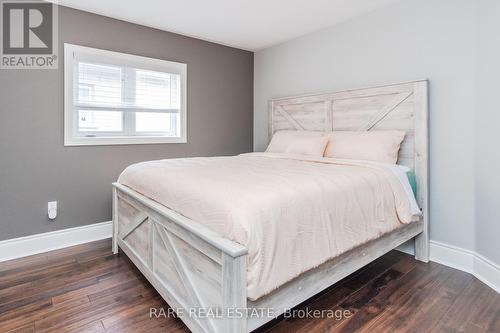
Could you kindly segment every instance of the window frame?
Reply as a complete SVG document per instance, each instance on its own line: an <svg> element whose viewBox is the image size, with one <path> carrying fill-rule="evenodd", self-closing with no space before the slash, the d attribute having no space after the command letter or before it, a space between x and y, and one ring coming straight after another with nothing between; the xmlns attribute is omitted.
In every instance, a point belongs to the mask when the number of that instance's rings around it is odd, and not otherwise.
<svg viewBox="0 0 500 333"><path fill-rule="evenodd" d="M134 55L64 43L64 146L118 145L145 144L180 143L187 143L187 65L183 63L157 59ZM178 74L180 75L180 109L178 115L180 118L180 137L169 137L152 132L147 135L119 135L115 132L96 132L96 136L80 136L76 135L78 130L78 117L77 115L78 109L75 105L74 98L74 68L77 63L75 59L75 54L79 57L88 57L95 61L102 59L103 63L108 63L111 65L125 67L131 67L139 69ZM122 112L123 119L122 124L124 132L128 123L125 119L128 117L127 112ZM144 112L154 112L154 110L144 108Z"/></svg>

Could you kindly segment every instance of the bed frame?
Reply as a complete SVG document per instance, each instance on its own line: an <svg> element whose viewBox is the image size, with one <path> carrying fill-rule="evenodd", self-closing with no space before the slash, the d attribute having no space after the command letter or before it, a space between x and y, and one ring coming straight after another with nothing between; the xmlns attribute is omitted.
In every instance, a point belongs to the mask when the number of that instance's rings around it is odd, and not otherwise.
<svg viewBox="0 0 500 333"><path fill-rule="evenodd" d="M270 134L282 129L327 131L334 130L358 130L362 131L394 129L405 130L407 135L400 152L398 163L408 166L415 171L418 191L417 200L423 211L423 217L418 221L407 225L339 256L312 270L308 271L269 294L255 301L248 301L246 291L246 264L247 248L220 236L201 224L189 219L130 189L117 183L113 184L113 252L117 253L120 247L190 329L194 332L207 332L240 333L252 331L274 318L268 314L278 315L304 301L405 242L414 239L416 260L427 262L429 257L428 166L428 109L427 80L407 83L321 94L277 99L270 101ZM250 311L251 316L241 315L244 308Z"/></svg>

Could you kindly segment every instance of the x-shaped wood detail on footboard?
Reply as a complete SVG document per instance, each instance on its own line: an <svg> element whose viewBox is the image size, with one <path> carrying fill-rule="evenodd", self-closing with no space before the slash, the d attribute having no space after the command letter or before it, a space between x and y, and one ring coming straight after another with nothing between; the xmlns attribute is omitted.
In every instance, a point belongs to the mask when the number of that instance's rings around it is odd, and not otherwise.
<svg viewBox="0 0 500 333"><path fill-rule="evenodd" d="M153 222L155 229L159 235L165 247L173 260L176 270L180 276L189 297L191 301L191 307L200 308L207 308L194 286L190 276L189 271L186 266L186 264L175 247L171 237L168 232L163 226L158 223ZM213 322L207 319L203 320L210 326L212 332L216 332Z"/></svg>
<svg viewBox="0 0 500 333"><path fill-rule="evenodd" d="M224 253L199 239L194 235L181 228L175 223L124 194L119 194L116 198L118 208L116 212L118 221L123 220L122 224L118 223L118 244L161 294L169 304L193 331L211 333L232 331L233 323L230 319L220 319L224 314L225 307L234 305L231 285L234 281L225 278L225 273L233 265L235 259L240 265L244 257L240 259L228 258ZM245 306L246 297L236 298L237 306ZM237 281L244 282L244 270L238 275L233 275Z"/></svg>

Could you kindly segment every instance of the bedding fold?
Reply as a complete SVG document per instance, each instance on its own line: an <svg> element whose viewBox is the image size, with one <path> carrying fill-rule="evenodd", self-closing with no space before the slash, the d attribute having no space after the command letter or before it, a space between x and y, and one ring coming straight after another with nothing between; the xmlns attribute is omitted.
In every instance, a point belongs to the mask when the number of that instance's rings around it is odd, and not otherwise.
<svg viewBox="0 0 500 333"><path fill-rule="evenodd" d="M203 224L229 239L243 245L248 249L247 264L247 294L249 299L256 300L306 271L320 265L330 259L417 219L415 208L402 182L391 169L381 164L323 158L311 158L287 154L251 153L230 157L189 158L161 160L138 163L127 167L120 176L118 182L199 223Z"/></svg>

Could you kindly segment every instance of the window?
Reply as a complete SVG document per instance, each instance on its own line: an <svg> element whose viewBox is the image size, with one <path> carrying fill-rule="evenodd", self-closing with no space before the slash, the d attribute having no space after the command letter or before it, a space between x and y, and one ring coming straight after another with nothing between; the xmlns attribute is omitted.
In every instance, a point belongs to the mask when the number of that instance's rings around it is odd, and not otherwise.
<svg viewBox="0 0 500 333"><path fill-rule="evenodd" d="M65 145L103 145L126 144L167 143L186 143L186 64L143 57L73 45L65 43Z"/></svg>

